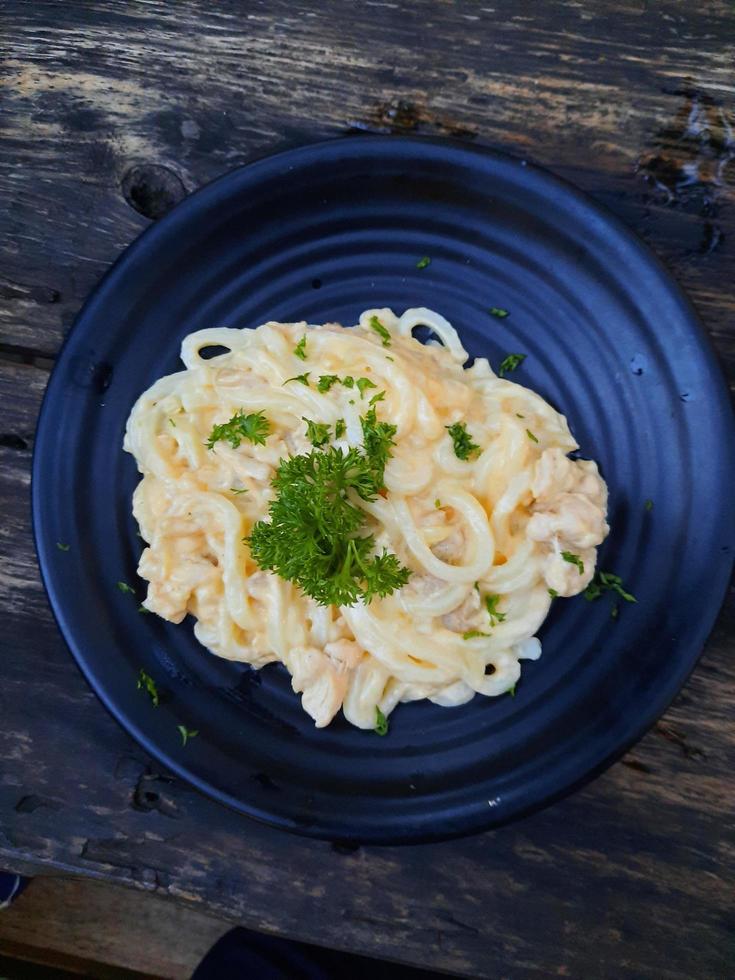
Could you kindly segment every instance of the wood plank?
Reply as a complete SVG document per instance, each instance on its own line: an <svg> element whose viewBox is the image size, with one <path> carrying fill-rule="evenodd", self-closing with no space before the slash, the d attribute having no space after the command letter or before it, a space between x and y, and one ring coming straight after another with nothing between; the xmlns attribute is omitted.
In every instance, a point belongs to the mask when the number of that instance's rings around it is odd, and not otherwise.
<svg viewBox="0 0 735 980"><path fill-rule="evenodd" d="M122 976L187 980L205 954L231 926L200 911L152 894L144 894L117 886L89 880L47 877L35 879L13 906L0 915L0 949L4 954L65 969L103 980L122 980Z"/></svg>
<svg viewBox="0 0 735 980"><path fill-rule="evenodd" d="M735 237L733 115L735 40L735 8L729 3L557 2L520 7L512 0L477 3L399 3L221 2L111 2L27 3L11 0L4 7L11 52L2 75L5 137L0 146L0 193L9 206L0 217L0 343L53 354L89 291L123 248L149 223L183 195L233 167L281 146L361 131L438 134L490 144L529 157L574 180L622 217L654 247L689 291L717 341L735 334L735 296L721 287L730 275ZM721 346L732 366L731 342Z"/></svg>
<svg viewBox="0 0 735 980"><path fill-rule="evenodd" d="M34 874L44 868L124 884L186 903L209 915L253 928L324 945L477 976L636 978L646 975L668 980L726 976L735 953L731 914L735 737L730 721L735 697L735 664L731 655L735 599L726 606L700 666L665 717L624 760L581 792L543 812L495 832L451 843L400 848L343 846L291 837L254 823L207 800L149 759L102 709L73 664L48 613L33 554L26 497L30 451L0 448L0 512L4 514L0 611L4 623L2 683L0 695L0 865ZM4 402L30 417L36 411L45 374L32 366L0 364L0 388Z"/></svg>

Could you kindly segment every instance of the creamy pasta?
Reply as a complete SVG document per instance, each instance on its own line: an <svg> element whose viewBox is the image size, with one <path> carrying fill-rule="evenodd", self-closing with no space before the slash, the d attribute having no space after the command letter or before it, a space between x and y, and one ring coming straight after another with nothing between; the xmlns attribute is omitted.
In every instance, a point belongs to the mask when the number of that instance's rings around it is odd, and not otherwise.
<svg viewBox="0 0 735 980"><path fill-rule="evenodd" d="M537 634L554 597L579 594L594 576L597 547L606 536L607 489L594 462L567 458L577 447L565 419L535 392L495 374L484 357L464 369L468 357L453 327L437 312L412 308L399 317L387 308L364 311L356 327L269 322L255 329L205 329L187 336L182 345L183 371L160 379L137 400L127 424L124 448L135 456L142 478L134 493L133 510L146 544L137 571L149 583L145 607L172 623L192 614L196 638L214 654L258 668L278 660L286 666L305 709L319 727L327 725L341 708L350 723L370 730L400 702L427 698L443 706L461 705L478 693L492 697L510 691L519 679L522 660L541 656ZM376 555L388 554L404 572L401 585L386 594L341 605L319 602L292 580L260 567L254 557L255 527L263 529L278 491L272 482L284 460L311 453L364 451L366 413L395 427L377 494L346 492ZM216 438L234 419L256 420L259 437ZM430 328L435 339L422 345L411 334L419 324ZM218 345L227 351L206 360L203 350Z"/></svg>

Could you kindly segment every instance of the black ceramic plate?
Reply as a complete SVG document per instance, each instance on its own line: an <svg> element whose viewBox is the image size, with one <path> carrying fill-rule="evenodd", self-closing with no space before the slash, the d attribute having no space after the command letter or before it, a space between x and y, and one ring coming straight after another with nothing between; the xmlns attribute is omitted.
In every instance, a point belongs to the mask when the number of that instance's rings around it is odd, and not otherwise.
<svg viewBox="0 0 735 980"><path fill-rule="evenodd" d="M318 837L393 842L428 840L483 830L550 802L599 772L642 735L673 698L693 667L722 600L730 572L733 539L733 432L729 403L716 361L687 301L651 254L617 222L576 190L533 166L486 150L424 140L361 137L316 145L264 159L227 175L186 200L127 250L85 305L53 372L41 414L34 461L33 504L38 555L51 602L65 639L91 685L116 718L165 765L217 799L275 826ZM133 459L120 450L125 422L136 396L160 376L177 370L180 341L187 333L207 326L253 327L268 319L355 322L363 308L386 305L397 311L425 305L450 318L470 353L497 363L509 351L529 355L513 378L538 391L567 416L584 454L597 458L610 487L610 537L601 552L601 568L618 572L638 599L612 621L610 601L559 600L542 631L543 657L525 665L515 698L480 699L454 710L419 702L397 708L387 738L352 728L341 717L325 730L315 730L280 666L257 672L209 655L194 639L190 621L176 627L136 610L145 590L135 571L141 545L129 508L137 476ZM141 667L154 677L163 695L157 709L135 685ZM183 748L177 725L200 732ZM489 315L491 306L511 311L505 320ZM136 596L118 591L118 580L135 586Z"/></svg>

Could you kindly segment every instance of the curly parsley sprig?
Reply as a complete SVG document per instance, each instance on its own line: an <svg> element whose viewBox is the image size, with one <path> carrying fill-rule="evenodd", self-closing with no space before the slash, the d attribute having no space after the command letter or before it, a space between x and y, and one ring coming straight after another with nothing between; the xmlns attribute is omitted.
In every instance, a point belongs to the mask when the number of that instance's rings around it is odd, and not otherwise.
<svg viewBox="0 0 735 980"><path fill-rule="evenodd" d="M269 519L256 522L247 541L253 558L260 567L298 585L321 605L352 605L361 599L367 604L376 596L385 596L406 584L411 573L396 556L385 551L377 555L373 536L361 534L367 515L348 498L351 490L364 500L374 500L383 486L384 470L396 430L394 424L378 421L374 405L361 419L364 445L361 449L353 447L346 451L333 446L282 460L272 481L276 494L269 506Z"/></svg>

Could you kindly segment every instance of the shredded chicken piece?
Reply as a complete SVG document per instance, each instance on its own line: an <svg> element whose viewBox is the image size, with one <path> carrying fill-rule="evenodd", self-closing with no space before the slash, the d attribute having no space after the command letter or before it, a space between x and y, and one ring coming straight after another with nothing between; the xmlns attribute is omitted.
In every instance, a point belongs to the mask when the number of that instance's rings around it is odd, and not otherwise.
<svg viewBox="0 0 735 980"><path fill-rule="evenodd" d="M454 560L460 561L464 553L465 539L461 528L455 528L450 534L433 546L431 550L436 557L443 561L450 563Z"/></svg>
<svg viewBox="0 0 735 980"><path fill-rule="evenodd" d="M417 573L412 575L407 586L405 588L407 592L412 592L418 596L427 596L439 590L444 584L441 579L429 574L422 575Z"/></svg>
<svg viewBox="0 0 735 980"><path fill-rule="evenodd" d="M480 595L477 589L473 588L463 602L456 608L442 617L442 622L448 629L458 633L463 633L480 626L479 617L482 608Z"/></svg>
<svg viewBox="0 0 735 980"><path fill-rule="evenodd" d="M348 687L349 675L364 653L357 644L348 640L339 640L326 645L323 652L313 647L297 647L292 650L289 657L293 691L302 693L302 707L314 719L316 727L326 727L342 705Z"/></svg>
<svg viewBox="0 0 735 980"><path fill-rule="evenodd" d="M180 555L170 568L164 567L164 561L159 553L150 548L145 548L141 556L138 567L138 574L149 581L147 596L144 604L146 608L172 623L180 623L185 617L190 597L194 590L206 583L215 581L219 574L215 565L204 556L187 557L184 553Z"/></svg>
<svg viewBox="0 0 735 980"><path fill-rule="evenodd" d="M584 589L594 574L596 558L595 547L603 541L609 530L606 520L607 490L594 461L570 460L560 448L544 450L536 465L532 486L532 490L535 500L526 530L527 537L535 541L548 544L549 552L544 562L544 575L548 586L562 596L575 595ZM578 556L583 567L563 559L563 551Z"/></svg>

